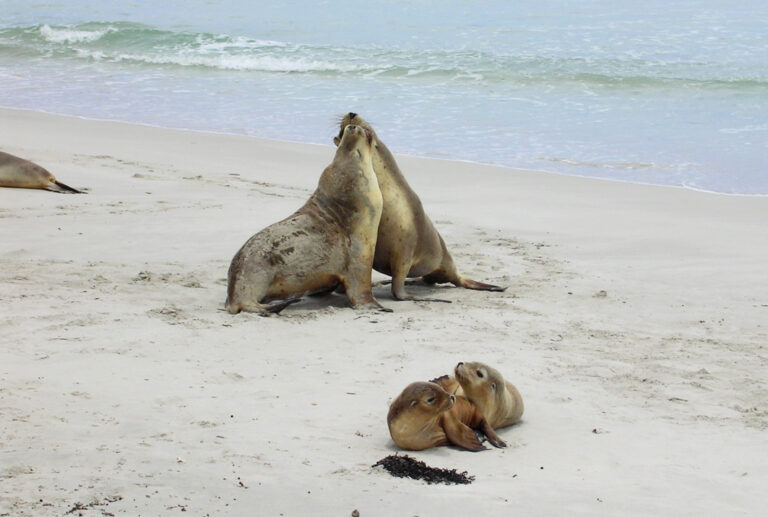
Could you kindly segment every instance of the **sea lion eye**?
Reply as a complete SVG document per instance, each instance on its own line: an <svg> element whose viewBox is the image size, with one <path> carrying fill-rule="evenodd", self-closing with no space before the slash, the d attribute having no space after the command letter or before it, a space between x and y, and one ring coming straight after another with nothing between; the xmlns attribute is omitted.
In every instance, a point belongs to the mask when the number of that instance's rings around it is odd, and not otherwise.
<svg viewBox="0 0 768 517"><path fill-rule="evenodd" d="M477 370L476 373L479 378L483 378L484 376L482 372L483 371Z"/></svg>
<svg viewBox="0 0 768 517"><path fill-rule="evenodd" d="M432 405L435 401L435 397L431 397L426 400L427 404L428 404Z"/></svg>

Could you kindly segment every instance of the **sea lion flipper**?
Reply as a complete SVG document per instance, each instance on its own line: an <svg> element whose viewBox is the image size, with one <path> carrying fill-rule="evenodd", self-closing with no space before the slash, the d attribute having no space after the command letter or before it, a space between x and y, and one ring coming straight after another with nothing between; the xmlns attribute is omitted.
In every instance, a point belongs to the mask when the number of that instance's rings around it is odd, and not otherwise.
<svg viewBox="0 0 768 517"><path fill-rule="evenodd" d="M84 194L85 192L80 191L69 186L61 182L54 180L46 190L59 193Z"/></svg>
<svg viewBox="0 0 768 517"><path fill-rule="evenodd" d="M434 379L428 381L437 384L443 388L447 392L451 394L455 394L460 387L459 382L453 376L444 375ZM463 395L463 392L458 395Z"/></svg>
<svg viewBox="0 0 768 517"><path fill-rule="evenodd" d="M264 310L270 313L278 314L280 312L285 308L290 305L301 301L301 297L296 297L269 304Z"/></svg>
<svg viewBox="0 0 768 517"><path fill-rule="evenodd" d="M449 442L453 445L475 452L487 449L480 441L473 430L458 420L450 421L446 419L443 423L444 430Z"/></svg>
<svg viewBox="0 0 768 517"><path fill-rule="evenodd" d="M495 431L485 419L483 419L479 426L481 431L484 433L489 442L493 445L498 448L504 448L508 445L498 435Z"/></svg>
<svg viewBox="0 0 768 517"><path fill-rule="evenodd" d="M408 271L410 267L410 261L406 264L398 264L396 260L395 263L391 264L392 273L391 292L394 298L401 301L412 299L405 291L405 282Z"/></svg>
<svg viewBox="0 0 768 517"><path fill-rule="evenodd" d="M252 304L248 305L244 304L232 304L228 302L226 304L225 310L227 310L232 314L236 314L240 312L254 313L264 315L277 314L290 305L301 301L301 297L295 297L268 304Z"/></svg>
<svg viewBox="0 0 768 517"><path fill-rule="evenodd" d="M479 290L497 292L503 292L508 288L489 284L488 284L462 277L459 277L458 282L451 282L455 284L455 285L469 289L475 290Z"/></svg>
<svg viewBox="0 0 768 517"><path fill-rule="evenodd" d="M418 298L406 293L405 286L407 282L406 278L406 274L410 267L410 263L405 267L401 267L393 266L393 274L391 282L391 291L394 298L400 301L412 301L433 302L452 303L451 300L428 298Z"/></svg>
<svg viewBox="0 0 768 517"><path fill-rule="evenodd" d="M346 294L351 304L355 309L374 310L384 312L395 312L391 309L383 306L373 297L372 288L370 280L361 280L357 277L362 275L353 275L352 274L342 279L342 283L345 289Z"/></svg>

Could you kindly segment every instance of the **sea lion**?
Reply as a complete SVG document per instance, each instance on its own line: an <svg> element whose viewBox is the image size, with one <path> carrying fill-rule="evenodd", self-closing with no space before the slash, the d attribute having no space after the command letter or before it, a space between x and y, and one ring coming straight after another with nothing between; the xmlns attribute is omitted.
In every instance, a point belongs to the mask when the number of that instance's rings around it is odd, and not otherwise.
<svg viewBox="0 0 768 517"><path fill-rule="evenodd" d="M4 152L0 152L0 187L42 189L60 193L84 193L58 181L48 170L34 163L19 157Z"/></svg>
<svg viewBox="0 0 768 517"><path fill-rule="evenodd" d="M433 447L451 444L472 451L478 451L486 449L479 440L474 430L480 430L495 447L506 447L505 443L494 431L477 407L463 397L458 397L444 390L440 385L430 382L415 382L408 385L391 404L387 418L390 434L394 442L404 450L422 450Z"/></svg>
<svg viewBox="0 0 768 517"><path fill-rule="evenodd" d="M520 393L514 385L504 379L499 371L481 362L471 362L467 363L459 362L454 369L455 379L461 386L461 390L466 398L478 407L491 426L495 429L511 425L519 421L524 411L524 405Z"/></svg>
<svg viewBox="0 0 768 517"><path fill-rule="evenodd" d="M350 112L341 119L339 136L333 138L337 146L345 127L352 123L371 131L374 141L373 166L382 194L384 205L378 232L373 269L392 277L391 291L396 300L414 300L405 290L405 278L422 277L427 284L450 282L457 286L475 290L504 291L505 288L468 279L459 274L442 238L425 212L418 196L410 187L389 150L379 139L370 124L357 114Z"/></svg>
<svg viewBox="0 0 768 517"><path fill-rule="evenodd" d="M372 167L372 134L359 126L348 125L332 162L321 175L317 188L306 203L291 216L262 230L250 238L234 256L229 269L226 308L230 313L249 312L278 312L305 293L343 286L352 306L375 309L390 312L374 299L371 289L371 271L378 225L382 208L382 198ZM276 299L284 300L268 306L264 303Z"/></svg>

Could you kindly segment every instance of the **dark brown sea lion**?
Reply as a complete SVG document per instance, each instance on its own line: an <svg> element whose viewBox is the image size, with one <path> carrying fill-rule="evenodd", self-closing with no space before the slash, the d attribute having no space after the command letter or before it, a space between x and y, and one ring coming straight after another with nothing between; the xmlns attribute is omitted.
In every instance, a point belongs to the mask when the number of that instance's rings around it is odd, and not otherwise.
<svg viewBox="0 0 768 517"><path fill-rule="evenodd" d="M38 189L42 189L60 193L84 193L58 181L48 170L34 163L19 157L4 152L0 152L0 187L4 187Z"/></svg>
<svg viewBox="0 0 768 517"><path fill-rule="evenodd" d="M427 284L450 282L457 286L477 290L502 291L506 288L471 280L459 274L442 238L425 212L418 196L410 187L389 150L378 138L370 124L357 114L350 112L341 119L339 136L333 138L337 146L346 126L353 123L371 131L374 139L373 166L382 194L384 204L378 232L373 268L392 277L391 292L396 300L413 300L405 291L405 278L422 277Z"/></svg>
<svg viewBox="0 0 768 517"><path fill-rule="evenodd" d="M480 430L495 447L502 447L506 445L487 422L478 408L463 397L457 397L444 390L440 385L430 382L414 382L406 387L403 391L391 404L387 419L390 434L396 445L407 450L421 450L442 445L454 445L472 451L478 451L486 449L479 440L474 430Z"/></svg>
<svg viewBox="0 0 768 517"><path fill-rule="evenodd" d="M233 314L243 311L256 312L278 312L305 293L330 289L338 285L343 286L353 307L392 311L381 306L374 298L371 291L371 274L377 231L382 209L382 197L372 167L372 133L354 124L346 127L332 163L322 173L316 190L305 204L291 216L264 229L250 238L235 255L229 268L226 307ZM279 299L283 301L268 305L269 301Z"/></svg>

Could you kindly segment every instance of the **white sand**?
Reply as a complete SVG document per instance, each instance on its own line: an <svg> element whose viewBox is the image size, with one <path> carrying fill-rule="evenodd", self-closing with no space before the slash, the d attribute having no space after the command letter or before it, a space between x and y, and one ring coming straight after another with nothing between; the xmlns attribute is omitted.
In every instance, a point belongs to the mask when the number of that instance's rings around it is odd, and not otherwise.
<svg viewBox="0 0 768 517"><path fill-rule="evenodd" d="M90 195L63 195L34 190L0 189L0 516L62 515L81 504L83 515L287 515L381 516L510 515L760 515L766 509L768 473L768 198L718 195L415 158L400 158L400 165L444 237L460 269L472 278L510 286L504 294L411 286L412 293L451 299L453 304L394 302L385 286L374 293L394 314L355 312L340 295L300 303L271 318L222 312L229 261L248 236L293 212L308 197L335 150L330 146L310 146L78 119L16 110L0 110L0 149L38 162L72 187L88 187ZM477 479L465 486L429 485L369 468L395 450L385 424L388 403L407 383L447 373L461 359L491 362L519 387L527 404L523 423L499 432L510 447L471 453L446 446L411 455L431 465L467 471Z"/></svg>

